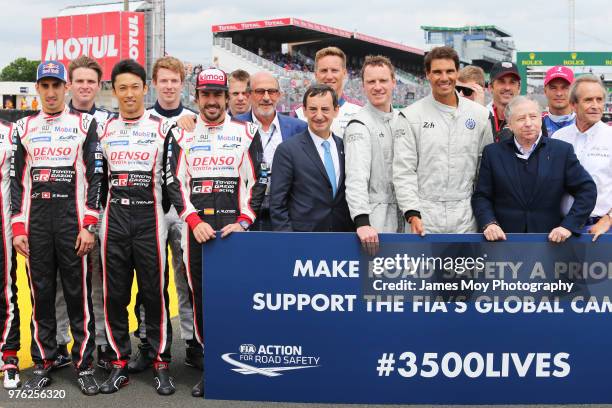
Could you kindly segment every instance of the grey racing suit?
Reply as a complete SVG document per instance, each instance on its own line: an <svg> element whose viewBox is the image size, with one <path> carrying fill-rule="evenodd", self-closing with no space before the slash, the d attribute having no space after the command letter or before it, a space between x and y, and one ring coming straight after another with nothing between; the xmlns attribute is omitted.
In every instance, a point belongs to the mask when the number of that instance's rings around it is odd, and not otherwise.
<svg viewBox="0 0 612 408"><path fill-rule="evenodd" d="M471 199L484 146L493 142L492 133L487 109L476 103L457 95L458 103L456 108L437 102L431 94L402 110L399 120L405 123L400 125L395 135L395 154L393 162L393 181L400 210L406 216L419 213L426 233L464 233L477 232L477 227L471 206Z"/></svg>
<svg viewBox="0 0 612 408"><path fill-rule="evenodd" d="M345 151L346 159L345 163L346 181L346 197L350 212L357 228L369 224L379 232L395 233L400 232L403 228L402 218L399 212L392 181L393 147L393 138L398 116L398 112L392 109L387 113L381 111L369 103L349 120L344 136Z"/></svg>

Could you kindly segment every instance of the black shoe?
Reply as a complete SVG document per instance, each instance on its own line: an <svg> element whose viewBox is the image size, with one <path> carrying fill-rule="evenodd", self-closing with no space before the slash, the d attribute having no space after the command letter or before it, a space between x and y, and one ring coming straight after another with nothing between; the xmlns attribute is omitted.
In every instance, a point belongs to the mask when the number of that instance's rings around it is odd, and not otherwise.
<svg viewBox="0 0 612 408"><path fill-rule="evenodd" d="M172 395L175 391L175 387L173 383L173 379L170 375L169 367L168 363L159 363L154 370L154 374L155 386L158 394L163 395Z"/></svg>
<svg viewBox="0 0 612 408"><path fill-rule="evenodd" d="M111 371L108 378L100 385L99 389L101 393L106 394L110 394L116 392L121 388L129 384L129 376L127 367L116 363L113 363Z"/></svg>
<svg viewBox="0 0 612 408"><path fill-rule="evenodd" d="M192 388L192 392L191 393L193 397L203 397L204 394L203 389L204 388L203 383L203 379L202 379Z"/></svg>
<svg viewBox="0 0 612 408"><path fill-rule="evenodd" d="M139 350L135 359L130 360L128 364L128 369L129 373L138 373L152 367L154 359L153 354L153 349L149 343L141 343L138 347Z"/></svg>
<svg viewBox="0 0 612 408"><path fill-rule="evenodd" d="M96 395L99 391L99 387L96 380L94 376L94 372L93 368L89 368L91 369L87 369L79 371L77 381L79 384L82 393L89 396Z"/></svg>
<svg viewBox="0 0 612 408"><path fill-rule="evenodd" d="M69 365L72 361L71 357L67 349L67 345L58 345L57 356L54 362L53 363L52 369L58 369Z"/></svg>
<svg viewBox="0 0 612 408"><path fill-rule="evenodd" d="M114 359L114 353L111 348L107 345L98 345L97 348L97 366L106 370L112 370L112 362Z"/></svg>
<svg viewBox="0 0 612 408"><path fill-rule="evenodd" d="M203 371L203 351L202 346L198 344L196 345L188 344L186 348L185 357L185 365L187 366L196 368Z"/></svg>
<svg viewBox="0 0 612 408"><path fill-rule="evenodd" d="M36 364L34 370L32 371L33 376L27 380L23 386L23 390L40 390L47 386L51 383L51 378L49 375L50 367L45 368L44 364Z"/></svg>

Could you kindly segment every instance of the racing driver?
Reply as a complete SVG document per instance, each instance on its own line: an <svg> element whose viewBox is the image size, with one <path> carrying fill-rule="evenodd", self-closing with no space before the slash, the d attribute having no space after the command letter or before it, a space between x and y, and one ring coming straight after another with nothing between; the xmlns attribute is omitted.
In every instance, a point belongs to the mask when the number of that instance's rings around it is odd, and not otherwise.
<svg viewBox="0 0 612 408"><path fill-rule="evenodd" d="M171 170L166 176L166 186L168 194L180 217L186 221L183 231L183 251L189 286L192 294L195 319L195 338L203 345L202 314L202 263L201 244L215 237L215 231L220 229L222 238L233 232L245 231L253 223L264 196L266 184L260 181L256 169L260 168L257 158L262 156L261 140L255 124L226 119L226 106L229 97L226 74L220 70L212 68L202 71L198 76L196 86L196 99L200 110L194 131L190 132L174 128L166 150L167 162ZM199 397L203 396L203 379L193 387L192 396Z"/></svg>
<svg viewBox="0 0 612 408"><path fill-rule="evenodd" d="M50 383L49 371L57 356L55 299L57 286L57 274L59 270L73 338L72 361L77 371L81 391L87 395L98 394L99 388L93 374L92 364L95 347L94 318L91 297L91 263L86 254L93 249L95 228L98 220L100 187L103 175L103 164L97 137L97 126L93 116L71 110L65 103L67 75L65 67L57 61L45 61L38 66L36 87L41 99L42 111L17 122L15 126L12 165L11 201L13 242L15 249L25 257L32 299L31 342L31 353L35 366L32 377L24 384L24 389L39 390Z"/></svg>
<svg viewBox="0 0 612 408"><path fill-rule="evenodd" d="M100 131L100 142L108 167L108 192L103 220L100 231L103 278L104 314L108 342L115 355L109 377L100 387L101 392L107 394L114 393L129 382L127 363L131 353L127 309L131 296L131 288L135 269L141 298L146 310L145 322L147 338L154 351L154 372L155 388L160 395L170 395L176 390L169 373L170 351L172 335L168 306L167 230L162 205L162 180L165 137L170 127L170 122L163 120L149 112L145 112L144 99L147 92L145 69L132 59L119 61L114 67L111 74L113 92L119 103L119 116L107 121Z"/></svg>

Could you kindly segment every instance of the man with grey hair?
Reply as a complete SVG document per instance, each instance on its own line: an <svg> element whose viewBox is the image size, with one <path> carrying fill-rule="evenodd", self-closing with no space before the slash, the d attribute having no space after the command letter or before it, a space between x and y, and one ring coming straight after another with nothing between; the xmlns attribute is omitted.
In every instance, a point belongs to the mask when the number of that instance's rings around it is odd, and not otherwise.
<svg viewBox="0 0 612 408"><path fill-rule="evenodd" d="M237 120L256 123L262 142L263 153L258 159L261 164L261 177L267 179L259 181L270 184L273 167L273 159L276 149L282 142L307 129L307 124L302 120L277 113L277 106L281 98L282 94L278 80L268 72L263 71L253 74L250 78L250 84L251 88L250 99L251 110L234 118ZM249 229L256 231L272 231L269 206L269 186L268 188L258 216Z"/></svg>
<svg viewBox="0 0 612 408"><path fill-rule="evenodd" d="M594 209L587 220L587 224L583 232L593 233L593 242L601 235L610 231L612 212L612 128L604 123L602 119L606 97L606 90L600 79L592 75L585 75L577 78L570 89L570 103L576 115L575 123L565 127L554 133L553 137L572 144L581 163L593 178L597 187L597 201ZM563 212L567 212L572 204L573 198L570 196L566 196L563 203Z"/></svg>
<svg viewBox="0 0 612 408"><path fill-rule="evenodd" d="M591 177L578 160L571 145L559 140L542 137L541 128L542 124L541 109L538 103L529 97L517 96L506 105L505 116L513 133L512 138L484 147L477 186L472 198L472 206L480 229L488 241L506 240L506 233L549 233L549 241L558 243L563 242L574 233L580 233L595 204L597 193L595 185ZM564 195L569 193L576 198L567 214L562 218L559 209Z"/></svg>

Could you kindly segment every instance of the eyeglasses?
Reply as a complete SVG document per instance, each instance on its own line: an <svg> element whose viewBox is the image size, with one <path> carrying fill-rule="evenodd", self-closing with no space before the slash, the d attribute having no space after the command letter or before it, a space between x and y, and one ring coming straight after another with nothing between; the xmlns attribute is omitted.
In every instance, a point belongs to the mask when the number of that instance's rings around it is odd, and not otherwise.
<svg viewBox="0 0 612 408"><path fill-rule="evenodd" d="M456 88L457 92L461 93L465 96L468 97L472 95L474 91L472 88L470 88L462 86L456 86Z"/></svg>
<svg viewBox="0 0 612 408"><path fill-rule="evenodd" d="M272 97L276 96L281 92L277 89L272 88L270 89L258 88L251 91L257 95L258 96L264 96L266 92L267 93Z"/></svg>

